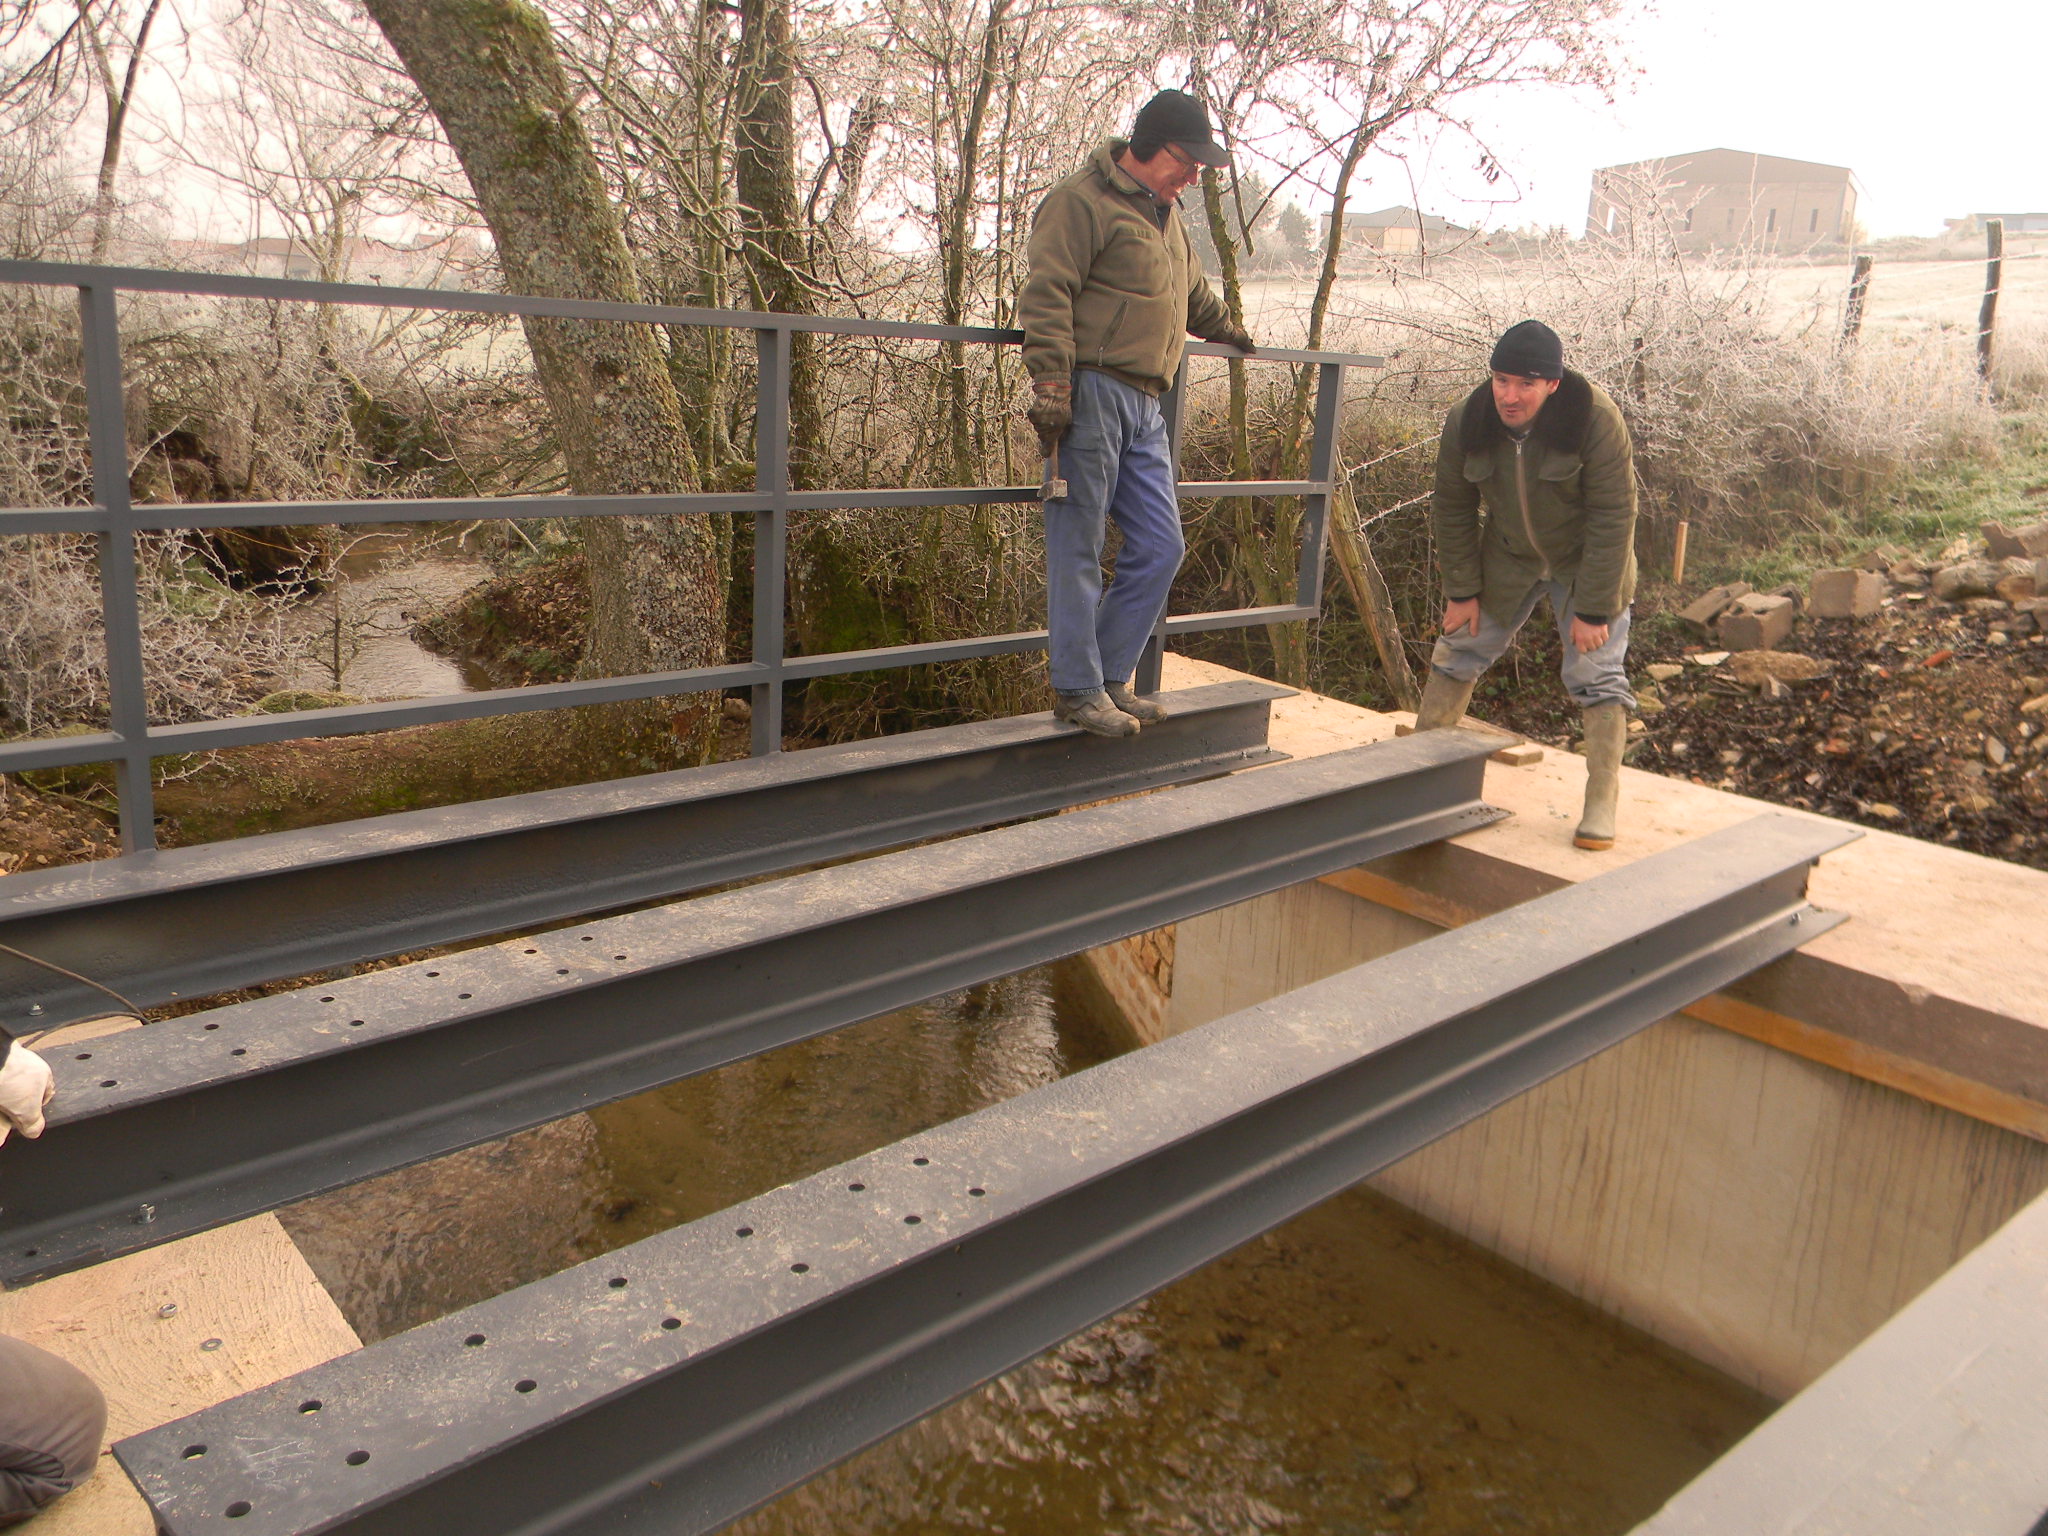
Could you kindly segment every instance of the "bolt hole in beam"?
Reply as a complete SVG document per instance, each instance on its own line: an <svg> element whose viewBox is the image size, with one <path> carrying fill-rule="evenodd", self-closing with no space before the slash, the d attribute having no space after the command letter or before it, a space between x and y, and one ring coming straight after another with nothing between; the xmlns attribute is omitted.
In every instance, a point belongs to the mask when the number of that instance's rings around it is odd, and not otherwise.
<svg viewBox="0 0 2048 1536"><path fill-rule="evenodd" d="M53 1105L63 1156L32 1142L0 1163L0 1242L41 1246L40 1266L0 1265L0 1280L40 1279L71 1255L92 1262L499 1136L1090 947L1500 819L1479 797L1492 736L1432 731L799 874L605 921L632 964L603 963L573 936L557 934L439 957L426 972L403 966L358 976L329 990L374 1027L340 1038L334 1011L290 995L260 998L220 1010L260 1063L221 1071L140 1030L106 1038L93 1065L122 1080L121 1091ZM156 1203L159 1220L142 1229L125 1218L139 1200ZM451 986L489 1000L454 1007ZM138 1144L154 1149L146 1169L132 1155Z"/></svg>
<svg viewBox="0 0 2048 1536"><path fill-rule="evenodd" d="M910 1139L118 1444L115 1451L170 1536L187 1536L292 1445L278 1411L307 1393L368 1406L324 1436L396 1453L345 1479L313 1470L280 1491L262 1531L384 1536L434 1529L679 1536L714 1530L787 1487L1530 1088L1830 930L1840 919L1804 905L1811 863L1859 834L1819 819L1771 814L1608 872L1026 1093ZM916 1228L843 1195L849 1182L874 1184L914 1156L980 1171L982 1196L936 1196ZM444 1342L483 1328L548 1369L546 1399L514 1400L485 1362L450 1361ZM736 1220L833 1256L823 1276L770 1241L738 1256L729 1238ZM635 1284L628 1317L591 1293L629 1255ZM189 1465L175 1451L198 1440L219 1453ZM688 1325L668 1328L676 1297L689 1297Z"/></svg>

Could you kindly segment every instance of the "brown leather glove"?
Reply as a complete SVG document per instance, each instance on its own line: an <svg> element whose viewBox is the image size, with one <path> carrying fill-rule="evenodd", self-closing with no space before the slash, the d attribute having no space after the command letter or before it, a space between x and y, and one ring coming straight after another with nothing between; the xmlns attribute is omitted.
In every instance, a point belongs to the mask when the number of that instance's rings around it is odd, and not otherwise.
<svg viewBox="0 0 2048 1536"><path fill-rule="evenodd" d="M1032 401L1025 414L1037 434L1042 454L1049 454L1073 424L1071 383L1063 380L1041 380L1034 383Z"/></svg>
<svg viewBox="0 0 2048 1536"><path fill-rule="evenodd" d="M1245 330L1232 326L1226 326L1206 339L1221 344L1231 346L1247 356L1256 354L1257 348L1253 339Z"/></svg>

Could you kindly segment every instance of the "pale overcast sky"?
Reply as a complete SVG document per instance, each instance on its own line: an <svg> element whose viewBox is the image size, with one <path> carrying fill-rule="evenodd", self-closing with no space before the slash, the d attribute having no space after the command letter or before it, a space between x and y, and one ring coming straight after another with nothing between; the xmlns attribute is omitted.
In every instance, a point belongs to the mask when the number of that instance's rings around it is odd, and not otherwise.
<svg viewBox="0 0 2048 1536"><path fill-rule="evenodd" d="M2048 50L2048 12L2035 0L1876 0L1858 6L1819 0L1665 0L1659 13L1634 24L1634 55L1643 72L1636 87L1610 108L1520 99L1492 131L1499 158L1524 184L1525 200L1487 215L1489 225L1559 224L1582 232L1593 167L1719 146L1850 167L1860 188L1858 215L1872 236L1941 233L1943 219L1972 213L2048 210L2048 153L2043 152L2043 56ZM1467 167L1432 169L1420 190L1431 212L1474 211L1457 194L1478 190ZM1406 182L1382 174L1354 208L1409 202ZM1444 147L1441 159L1468 161Z"/></svg>

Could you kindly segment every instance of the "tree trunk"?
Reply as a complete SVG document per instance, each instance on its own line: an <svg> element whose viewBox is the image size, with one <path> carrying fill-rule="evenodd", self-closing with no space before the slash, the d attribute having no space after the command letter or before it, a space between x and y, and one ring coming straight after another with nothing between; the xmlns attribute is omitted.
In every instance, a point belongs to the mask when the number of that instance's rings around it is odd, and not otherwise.
<svg viewBox="0 0 2048 1536"><path fill-rule="evenodd" d="M959 143L955 185L949 203L943 253L942 322L949 325L965 325L968 256L973 240L982 140L988 105L997 77L1006 0L990 0L974 86ZM970 429L971 410L965 344L957 340L944 343L948 363L946 401L952 484L974 484L975 476Z"/></svg>
<svg viewBox="0 0 2048 1536"><path fill-rule="evenodd" d="M527 0L366 0L366 5L435 113L462 163L494 238L508 289L520 295L636 302L641 292L618 219L577 113L546 20ZM700 478L678 400L655 333L648 326L529 317L523 323L575 492L587 494L674 493L696 489ZM714 530L700 517L597 517L583 520L592 605L582 673L602 677L716 664L724 656L724 603ZM695 756L709 750L719 716L713 699L676 718L675 730ZM652 718L644 707L630 713L635 726Z"/></svg>
<svg viewBox="0 0 2048 1536"><path fill-rule="evenodd" d="M1407 657L1397 617L1383 576L1360 521L1348 475L1339 464L1336 470L1337 487L1331 505L1332 545L1340 571L1380 658L1383 675L1398 707L1412 711L1419 706L1420 692Z"/></svg>
<svg viewBox="0 0 2048 1536"><path fill-rule="evenodd" d="M799 215L793 118L794 78L789 0L741 0L739 56L736 85L736 149L734 164L746 259L760 308L790 315L816 312L808 249ZM791 481L799 487L814 484L825 446L815 338L801 332L792 337L790 391Z"/></svg>
<svg viewBox="0 0 2048 1536"><path fill-rule="evenodd" d="M109 48L86 4L79 5L80 21L98 73L107 108L101 158L96 179L89 261L98 264L106 261L116 207L116 183L124 142L125 124L153 22L162 0L151 0L138 25L121 82L116 85Z"/></svg>

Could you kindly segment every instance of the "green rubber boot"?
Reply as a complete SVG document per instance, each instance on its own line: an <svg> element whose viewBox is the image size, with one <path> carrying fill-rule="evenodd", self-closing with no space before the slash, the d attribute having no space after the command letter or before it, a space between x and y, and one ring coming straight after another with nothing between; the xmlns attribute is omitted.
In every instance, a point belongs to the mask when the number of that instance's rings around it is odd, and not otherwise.
<svg viewBox="0 0 2048 1536"><path fill-rule="evenodd" d="M1463 718L1477 681L1459 682L1432 667L1429 671L1423 694L1416 715L1415 727L1417 731L1457 726Z"/></svg>
<svg viewBox="0 0 2048 1536"><path fill-rule="evenodd" d="M1584 752L1587 764L1587 781L1582 819L1572 842L1576 848L1597 851L1612 848L1616 836L1619 778L1627 731L1627 709L1620 702L1605 702L1583 710Z"/></svg>

